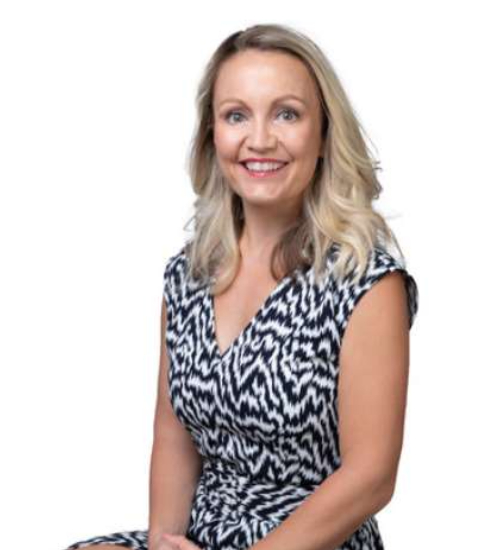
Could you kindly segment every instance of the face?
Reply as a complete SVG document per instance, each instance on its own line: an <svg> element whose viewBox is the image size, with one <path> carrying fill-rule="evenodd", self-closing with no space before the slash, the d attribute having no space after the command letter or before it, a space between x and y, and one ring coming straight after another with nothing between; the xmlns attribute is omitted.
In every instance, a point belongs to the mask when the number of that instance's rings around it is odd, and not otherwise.
<svg viewBox="0 0 483 550"><path fill-rule="evenodd" d="M291 55L279 52L248 50L236 54L222 64L215 83L213 100L214 138L217 159L222 172L232 188L241 198L245 208L251 204L282 208L300 208L302 196L313 175L318 158L322 155L321 124L321 109L316 93L316 86L303 62ZM256 164L247 166L246 159L269 159L277 161L276 165Z"/></svg>

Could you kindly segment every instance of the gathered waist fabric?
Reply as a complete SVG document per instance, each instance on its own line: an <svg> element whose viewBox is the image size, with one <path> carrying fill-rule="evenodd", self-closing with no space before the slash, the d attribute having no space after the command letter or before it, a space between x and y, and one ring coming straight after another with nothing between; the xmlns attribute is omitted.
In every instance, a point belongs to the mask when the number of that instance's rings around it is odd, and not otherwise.
<svg viewBox="0 0 483 550"><path fill-rule="evenodd" d="M240 474L235 467L220 461L208 461L205 464L198 488L211 505L226 513L248 514L261 520L271 519L276 523L284 519L307 497L315 491L317 485L304 486L286 483L279 485L271 481L259 480L247 475Z"/></svg>
<svg viewBox="0 0 483 550"><path fill-rule="evenodd" d="M308 496L315 490L316 486L298 486L287 484L280 486L272 482L254 479L237 471L236 467L218 460L217 461L205 460L203 469L194 498L188 532L188 536L199 543L204 550L240 550L247 548L263 538L292 512Z"/></svg>

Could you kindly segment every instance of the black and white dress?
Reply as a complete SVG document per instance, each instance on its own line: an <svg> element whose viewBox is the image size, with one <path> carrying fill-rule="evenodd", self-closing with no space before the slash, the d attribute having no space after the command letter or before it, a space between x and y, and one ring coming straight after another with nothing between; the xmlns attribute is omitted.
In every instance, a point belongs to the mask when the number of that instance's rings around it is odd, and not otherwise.
<svg viewBox="0 0 483 550"><path fill-rule="evenodd" d="M167 305L166 341L170 360L169 391L174 411L191 435L203 459L203 469L193 502L187 536L205 550L242 550L248 548L275 528L341 465L338 434L337 394L339 369L339 352L344 332L353 309L364 294L385 275L399 270L404 276L411 327L418 308L418 291L416 283L403 264L385 249L377 247L372 250L369 264L357 285L348 278L335 279L330 273L338 248L335 244L329 256L329 276L322 281L314 279L314 269L297 270L294 279L289 275L281 280L240 334L222 354L216 341L213 299L207 286L187 278L187 257L182 249L168 259L164 275L164 294ZM338 550L384 550L376 516L371 516L340 546ZM71 550L92 544L116 544L135 549L147 549L147 530L114 533L90 538L68 546Z"/></svg>

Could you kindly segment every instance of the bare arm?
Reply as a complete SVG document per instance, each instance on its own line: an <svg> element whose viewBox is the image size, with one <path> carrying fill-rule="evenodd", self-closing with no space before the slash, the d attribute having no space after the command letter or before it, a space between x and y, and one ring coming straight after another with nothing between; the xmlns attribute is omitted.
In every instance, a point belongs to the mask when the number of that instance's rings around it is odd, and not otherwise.
<svg viewBox="0 0 483 550"><path fill-rule="evenodd" d="M168 378L169 360L166 347L165 333L166 329L166 304L163 298L161 320L161 348L158 381L158 391L154 422L153 437L150 472L149 503L149 550L160 550L169 547L168 543L159 544L159 536L164 532L185 535L189 524L192 502L202 469L202 460L189 433L174 413L168 396Z"/></svg>
<svg viewBox="0 0 483 550"><path fill-rule="evenodd" d="M397 470L402 444L409 361L409 337L406 298L403 280L399 274L391 274L384 277L363 297L353 313L344 336L340 354L339 403L339 432L342 464L284 521L251 548L257 550L333 550L345 542L367 518L382 509L390 500L394 491Z"/></svg>

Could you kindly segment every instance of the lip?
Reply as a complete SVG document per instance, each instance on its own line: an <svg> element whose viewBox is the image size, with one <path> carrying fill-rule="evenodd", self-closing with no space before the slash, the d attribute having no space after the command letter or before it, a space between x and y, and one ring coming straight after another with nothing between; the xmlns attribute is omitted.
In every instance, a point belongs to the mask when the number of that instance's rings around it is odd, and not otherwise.
<svg viewBox="0 0 483 550"><path fill-rule="evenodd" d="M239 165L245 174L247 174L250 178L257 179L276 178L281 176L279 175L284 175L284 172L289 164L287 161L280 169L263 172L257 172L251 171L240 161Z"/></svg>
<svg viewBox="0 0 483 550"><path fill-rule="evenodd" d="M281 162L285 163L289 162L281 159L269 158L256 158L252 157L250 158L243 159L239 162L245 163L250 162L264 162L281 163Z"/></svg>

